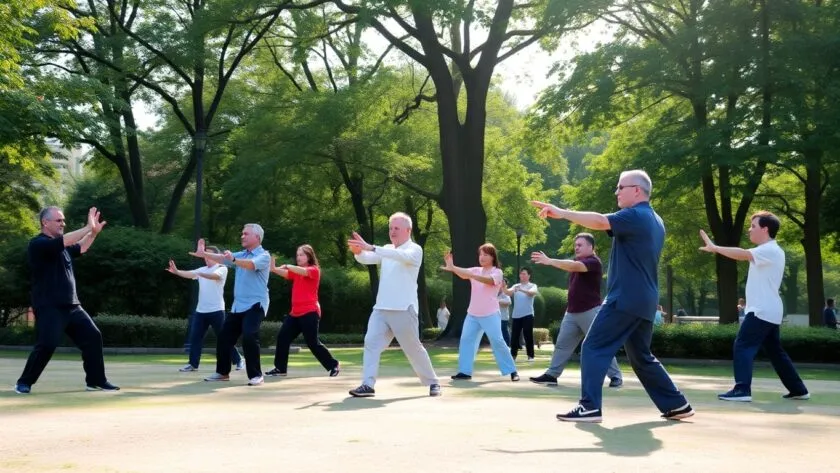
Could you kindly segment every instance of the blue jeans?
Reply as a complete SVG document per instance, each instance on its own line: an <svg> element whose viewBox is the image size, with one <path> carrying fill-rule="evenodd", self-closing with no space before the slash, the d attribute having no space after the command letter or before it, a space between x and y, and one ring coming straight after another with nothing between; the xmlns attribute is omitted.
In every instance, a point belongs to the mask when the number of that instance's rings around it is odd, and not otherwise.
<svg viewBox="0 0 840 473"><path fill-rule="evenodd" d="M190 318L190 337L189 364L195 368L199 367L204 338L209 327L212 327L214 333L218 339L220 335L225 317L224 311L206 313L194 312ZM230 356L233 364L239 364L241 357L235 346L231 348Z"/></svg>
<svg viewBox="0 0 840 473"><path fill-rule="evenodd" d="M228 375L231 370L231 352L237 340L242 336L242 345L246 362L247 375L249 379L262 375L260 360L260 348L259 331L265 313L259 302L255 304L245 311L230 313L224 321L218 340L216 354L217 359L216 372L222 375Z"/></svg>
<svg viewBox="0 0 840 473"><path fill-rule="evenodd" d="M780 340L780 326L760 319L750 312L745 317L739 329L733 348L733 364L735 380L735 390L750 393L753 370L753 361L759 349L763 348L769 358L774 369L785 387L791 394L800 395L807 393L808 391L789 357L782 347Z"/></svg>
<svg viewBox="0 0 840 473"><path fill-rule="evenodd" d="M582 345L581 352L581 404L587 409L601 409L603 381L607 373L608 368L619 348L623 345L631 366L650 398L662 413L684 406L688 402L683 394L677 389L667 372L656 357L650 351L653 329L653 322L633 314L617 310L614 303L602 306L591 325Z"/></svg>
<svg viewBox="0 0 840 473"><path fill-rule="evenodd" d="M478 317L467 314L463 326L459 346L459 372L472 376L475 358L482 335L486 333L491 345L494 357L502 375L507 375L516 371L515 363L505 342L502 334L500 312L488 316Z"/></svg>

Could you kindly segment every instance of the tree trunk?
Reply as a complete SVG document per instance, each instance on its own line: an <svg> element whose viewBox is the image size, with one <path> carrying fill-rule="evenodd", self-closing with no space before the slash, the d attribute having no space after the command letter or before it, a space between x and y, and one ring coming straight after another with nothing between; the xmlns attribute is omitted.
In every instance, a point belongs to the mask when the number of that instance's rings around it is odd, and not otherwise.
<svg viewBox="0 0 840 473"><path fill-rule="evenodd" d="M799 263L787 263L787 273L784 278L782 293L783 301L786 313L796 313L798 309L798 302L799 292L798 279Z"/></svg>
<svg viewBox="0 0 840 473"><path fill-rule="evenodd" d="M359 229L363 238L371 244L375 244L372 223L372 215L370 215L364 204L364 174L351 175L342 157L339 148L333 151L333 161L337 168L346 188L350 194L351 202ZM379 277L378 276L378 269L376 265L366 265L369 276L371 294L374 301L377 298Z"/></svg>
<svg viewBox="0 0 840 473"><path fill-rule="evenodd" d="M819 217L823 190L821 179L822 150L810 150L805 152L806 168L804 231L802 243L805 254L806 278L808 301L809 326L819 326L823 325L822 314L824 299L823 273L822 264Z"/></svg>
<svg viewBox="0 0 840 473"><path fill-rule="evenodd" d="M174 188L169 202L161 228L161 234L168 234L173 230L178 207L188 184L192 180L197 161L195 148L193 146L193 152L191 157Z"/></svg>

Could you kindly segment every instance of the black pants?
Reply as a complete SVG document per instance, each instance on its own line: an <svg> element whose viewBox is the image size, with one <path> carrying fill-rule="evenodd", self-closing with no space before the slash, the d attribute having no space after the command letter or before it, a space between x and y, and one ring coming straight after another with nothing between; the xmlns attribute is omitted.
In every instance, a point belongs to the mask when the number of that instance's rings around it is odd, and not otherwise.
<svg viewBox="0 0 840 473"><path fill-rule="evenodd" d="M216 372L223 375L228 375L231 370L231 352L240 336L242 337L242 346L246 363L246 371L249 379L262 375L260 360L260 346L259 333L261 324L265 314L264 310L258 302L244 312L230 313L224 321L221 332L218 336L216 354L217 359Z"/></svg>
<svg viewBox="0 0 840 473"><path fill-rule="evenodd" d="M70 305L68 306L51 306L35 308L36 343L28 359L18 384L32 385L36 383L55 351L65 333L81 351L83 363L83 368L86 374L85 381L87 385L100 385L106 383L103 354L103 346L101 333L93 321L80 305Z"/></svg>
<svg viewBox="0 0 840 473"><path fill-rule="evenodd" d="M274 366L283 373L287 372L289 349L292 342L301 332L309 349L325 370L331 370L337 366L338 362L318 338L320 318L316 312L309 312L302 316L296 317L289 315L285 318L277 336Z"/></svg>
<svg viewBox="0 0 840 473"><path fill-rule="evenodd" d="M529 315L521 318L512 318L511 353L514 359L516 359L520 347L520 336L524 331L525 347L528 358L534 358L534 339L533 335L534 315Z"/></svg>

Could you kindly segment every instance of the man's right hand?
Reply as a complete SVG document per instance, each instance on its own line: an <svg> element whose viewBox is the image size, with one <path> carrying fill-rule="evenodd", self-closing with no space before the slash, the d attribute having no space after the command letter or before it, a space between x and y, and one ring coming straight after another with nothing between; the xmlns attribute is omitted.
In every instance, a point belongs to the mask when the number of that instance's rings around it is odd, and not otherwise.
<svg viewBox="0 0 840 473"><path fill-rule="evenodd" d="M169 264L165 271L167 271L173 274L176 274L178 270L173 260L171 258L169 261Z"/></svg>
<svg viewBox="0 0 840 473"><path fill-rule="evenodd" d="M545 265L550 263L550 259L544 252L540 251L535 251L537 252L532 252L531 257L532 262Z"/></svg>

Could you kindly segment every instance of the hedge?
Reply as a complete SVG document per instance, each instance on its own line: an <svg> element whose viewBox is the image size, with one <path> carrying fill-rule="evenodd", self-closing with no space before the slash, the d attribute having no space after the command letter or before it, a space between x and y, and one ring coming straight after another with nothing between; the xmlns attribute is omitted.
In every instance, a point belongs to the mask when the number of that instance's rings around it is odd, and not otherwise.
<svg viewBox="0 0 840 473"><path fill-rule="evenodd" d="M720 325L715 324L670 324L655 327L651 345L651 352L659 358L716 359L731 360L733 356L733 345L739 327L735 324ZM783 326L781 330L782 345L794 362L833 363L840 363L840 331L817 327L797 327ZM551 340L556 340L560 323L555 321L549 328ZM764 360L767 358L760 350L757 358Z"/></svg>

